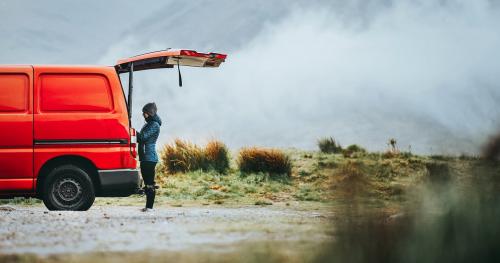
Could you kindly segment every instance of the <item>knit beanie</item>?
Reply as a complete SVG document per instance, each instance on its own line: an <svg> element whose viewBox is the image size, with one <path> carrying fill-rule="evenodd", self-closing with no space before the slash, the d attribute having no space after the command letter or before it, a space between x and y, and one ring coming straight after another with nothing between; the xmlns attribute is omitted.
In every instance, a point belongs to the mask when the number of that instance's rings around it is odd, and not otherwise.
<svg viewBox="0 0 500 263"><path fill-rule="evenodd" d="M145 104L143 108L142 107L142 112L145 113L146 113L151 116L155 116L157 111L156 103L152 102L150 103Z"/></svg>

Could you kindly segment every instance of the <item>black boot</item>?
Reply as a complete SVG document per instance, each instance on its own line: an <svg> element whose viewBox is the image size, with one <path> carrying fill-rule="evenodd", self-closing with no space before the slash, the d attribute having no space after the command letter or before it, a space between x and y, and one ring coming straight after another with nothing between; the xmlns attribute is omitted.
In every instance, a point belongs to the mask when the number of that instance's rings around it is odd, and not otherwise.
<svg viewBox="0 0 500 263"><path fill-rule="evenodd" d="M145 189L146 197L146 208L152 209L154 204L155 196L156 192L156 188L155 185L146 185Z"/></svg>

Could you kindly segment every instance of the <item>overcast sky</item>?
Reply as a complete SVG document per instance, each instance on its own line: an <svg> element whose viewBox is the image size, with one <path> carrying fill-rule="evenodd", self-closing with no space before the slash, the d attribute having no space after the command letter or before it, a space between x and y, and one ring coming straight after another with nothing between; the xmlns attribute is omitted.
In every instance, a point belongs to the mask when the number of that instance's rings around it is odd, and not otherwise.
<svg viewBox="0 0 500 263"><path fill-rule="evenodd" d="M317 139L324 136L334 136L344 145L358 143L372 150L385 150L388 138L396 138L401 148L421 153L475 153L488 137L500 128L500 109L497 104L500 98L500 14L498 1L485 0L397 1L380 0L362 1L291 0L217 1L200 0L188 1L96 1L41 1L3 0L0 4L1 25L0 64L94 64L113 65L117 59L169 47L228 53L228 61L217 69L183 69L184 87L177 87L176 71L168 69L136 73L134 127L141 128L140 109L145 102L156 101L165 124L162 128L161 143L166 143L177 137L203 143L212 138L219 138L235 149L248 145L315 149Z"/></svg>

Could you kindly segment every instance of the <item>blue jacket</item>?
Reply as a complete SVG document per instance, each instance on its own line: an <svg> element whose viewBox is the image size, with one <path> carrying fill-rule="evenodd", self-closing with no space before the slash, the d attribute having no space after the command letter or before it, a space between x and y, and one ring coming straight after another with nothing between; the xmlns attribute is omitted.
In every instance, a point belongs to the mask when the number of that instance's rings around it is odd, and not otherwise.
<svg viewBox="0 0 500 263"><path fill-rule="evenodd" d="M157 139L159 135L160 129L162 122L158 115L154 115L154 116L146 118L146 123L137 135L139 160L142 161L158 162L158 158L155 147Z"/></svg>

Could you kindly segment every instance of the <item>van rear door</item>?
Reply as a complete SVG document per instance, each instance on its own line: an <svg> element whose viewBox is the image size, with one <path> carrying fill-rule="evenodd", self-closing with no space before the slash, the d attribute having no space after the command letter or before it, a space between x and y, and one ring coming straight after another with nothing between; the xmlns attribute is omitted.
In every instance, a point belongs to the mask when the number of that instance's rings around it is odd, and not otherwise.
<svg viewBox="0 0 500 263"><path fill-rule="evenodd" d="M165 50L152 52L128 58L118 60L115 68L118 74L125 73L129 74L128 100L127 98L129 122L131 126L132 107L133 77L133 73L137 71L165 68L173 68L176 64L180 69L180 66L201 67L219 67L226 59L227 55L216 53L201 53L193 50L177 49L169 49ZM179 71L179 86L182 86L182 80L180 70Z"/></svg>
<svg viewBox="0 0 500 263"><path fill-rule="evenodd" d="M129 72L131 68L131 64L133 63L133 71L137 71L162 68L171 68L177 65L181 66L202 67L219 67L221 63L225 61L227 55L216 53L202 53L192 50L172 49L168 49L163 51L157 51L119 60L115 66L118 73L122 73Z"/></svg>

